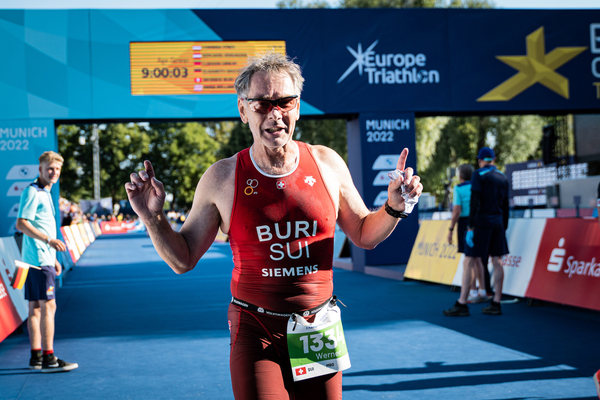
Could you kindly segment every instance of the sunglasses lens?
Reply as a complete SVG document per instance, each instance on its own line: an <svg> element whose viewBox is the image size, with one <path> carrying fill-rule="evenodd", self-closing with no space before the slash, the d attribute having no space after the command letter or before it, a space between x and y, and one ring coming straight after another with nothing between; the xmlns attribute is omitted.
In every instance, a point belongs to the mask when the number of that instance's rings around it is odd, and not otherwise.
<svg viewBox="0 0 600 400"><path fill-rule="evenodd" d="M292 110L296 105L297 103L297 98L285 98L280 100L279 100L278 104L281 110L285 112Z"/></svg>
<svg viewBox="0 0 600 400"><path fill-rule="evenodd" d="M267 101L265 101L255 100L250 103L250 106L253 111L262 114L268 114L271 108L271 103Z"/></svg>
<svg viewBox="0 0 600 400"><path fill-rule="evenodd" d="M273 107L278 107L282 112L286 112L290 111L296 107L298 98L293 98L289 97L272 101L262 100L249 99L250 108L255 112L262 114L268 114Z"/></svg>

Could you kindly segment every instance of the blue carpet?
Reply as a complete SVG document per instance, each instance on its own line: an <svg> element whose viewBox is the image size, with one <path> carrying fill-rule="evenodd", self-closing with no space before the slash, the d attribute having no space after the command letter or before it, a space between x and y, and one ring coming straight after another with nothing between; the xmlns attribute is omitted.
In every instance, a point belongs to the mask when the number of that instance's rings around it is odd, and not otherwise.
<svg viewBox="0 0 600 400"><path fill-rule="evenodd" d="M215 244L192 272L182 275L175 275L157 255L149 239L142 235L100 237L86 252L59 290L55 350L59 357L80 364L76 371L60 374L44 374L28 371L29 347L27 334L14 334L0 344L0 399L177 399L181 398L232 399L228 366L229 338L226 310L230 299L229 284L232 269L231 252L227 244ZM459 295L445 286L412 281L401 282L335 269L335 292L348 307L341 309L352 366L343 376L344 399L503 399L597 399L591 376L600 366L600 349L598 345L600 313L555 305L527 306L525 300L503 305L503 316L494 317L481 314L482 305L471 305L471 318L445 318L440 311L451 306Z"/></svg>

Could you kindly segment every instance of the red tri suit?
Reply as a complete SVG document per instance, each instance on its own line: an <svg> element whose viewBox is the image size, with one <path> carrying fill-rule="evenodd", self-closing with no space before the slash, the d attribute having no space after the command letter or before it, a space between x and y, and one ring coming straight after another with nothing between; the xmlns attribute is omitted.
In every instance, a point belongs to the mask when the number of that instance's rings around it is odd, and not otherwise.
<svg viewBox="0 0 600 400"><path fill-rule="evenodd" d="M296 142L299 148L298 164L290 173L279 176L264 174L253 162L248 148L238 154L236 170L236 187L229 234L230 243L233 253L234 267L231 284L232 295L241 300L269 310L281 312L295 312L316 307L331 297L333 288L332 277L333 246L336 217L333 201L324 183L315 159L305 143Z"/></svg>
<svg viewBox="0 0 600 400"><path fill-rule="evenodd" d="M229 236L234 262L231 290L233 296L243 301L271 311L286 313L308 310L322 304L331 297L333 288L332 258L336 215L333 201L325 186L315 159L306 144L296 141L299 148L298 164L290 173L279 176L264 174L253 162L248 148L237 155L235 192ZM232 303L229 307L228 316L231 333L230 370L233 390L236 400L302 400L329 400L342 398L342 372L331 374L298 382L293 381L286 336L288 318L250 311Z"/></svg>

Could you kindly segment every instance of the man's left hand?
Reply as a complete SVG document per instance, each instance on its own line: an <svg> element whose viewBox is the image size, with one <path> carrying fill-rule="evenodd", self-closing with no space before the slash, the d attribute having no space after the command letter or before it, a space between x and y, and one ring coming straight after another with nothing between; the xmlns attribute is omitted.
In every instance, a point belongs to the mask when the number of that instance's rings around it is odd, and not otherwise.
<svg viewBox="0 0 600 400"><path fill-rule="evenodd" d="M57 261L55 263L56 276L60 276L61 272L62 272L62 268L61 264Z"/></svg>
<svg viewBox="0 0 600 400"><path fill-rule="evenodd" d="M406 160L409 152L408 148L404 148L399 158L396 168L397 169L404 172L404 178L401 176L395 180L390 182L388 189L388 203L391 208L397 211L405 211L405 202L402 196L402 185L407 185L406 190L411 198L418 198L421 194L423 190L423 186L420 182L420 176L414 175L414 171L411 167L405 168Z"/></svg>

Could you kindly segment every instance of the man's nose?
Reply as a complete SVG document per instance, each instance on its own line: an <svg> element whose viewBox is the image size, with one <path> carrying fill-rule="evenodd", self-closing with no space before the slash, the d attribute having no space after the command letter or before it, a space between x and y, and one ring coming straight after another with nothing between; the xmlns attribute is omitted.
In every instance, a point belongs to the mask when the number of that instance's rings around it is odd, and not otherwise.
<svg viewBox="0 0 600 400"><path fill-rule="evenodd" d="M269 116L272 114L277 119L281 118L283 116L283 112L279 106L277 105L278 106L271 105L271 107L269 111ZM275 113L276 111L277 113L277 114Z"/></svg>

